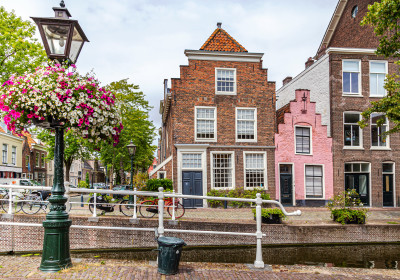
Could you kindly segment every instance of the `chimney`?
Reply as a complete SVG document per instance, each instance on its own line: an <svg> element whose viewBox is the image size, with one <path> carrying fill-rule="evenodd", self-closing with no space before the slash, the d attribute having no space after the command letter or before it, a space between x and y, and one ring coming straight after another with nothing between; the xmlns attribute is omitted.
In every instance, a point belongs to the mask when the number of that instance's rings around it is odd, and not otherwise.
<svg viewBox="0 0 400 280"><path fill-rule="evenodd" d="M288 76L283 80L283 86L284 86L289 83L292 79L292 77Z"/></svg>
<svg viewBox="0 0 400 280"><path fill-rule="evenodd" d="M313 57L309 57L305 64L305 67L306 69L311 66L314 62L315 61L311 58Z"/></svg>
<svg viewBox="0 0 400 280"><path fill-rule="evenodd" d="M221 22L217 22L217 26L220 30L221 29L222 23Z"/></svg>

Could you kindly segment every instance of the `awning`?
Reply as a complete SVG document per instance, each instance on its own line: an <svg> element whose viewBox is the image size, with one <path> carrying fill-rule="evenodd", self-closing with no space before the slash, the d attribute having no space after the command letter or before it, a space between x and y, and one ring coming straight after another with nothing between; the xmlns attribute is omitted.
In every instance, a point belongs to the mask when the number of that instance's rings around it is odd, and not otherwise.
<svg viewBox="0 0 400 280"><path fill-rule="evenodd" d="M22 173L22 168L20 167L16 167L4 166L0 166L0 172L13 172Z"/></svg>

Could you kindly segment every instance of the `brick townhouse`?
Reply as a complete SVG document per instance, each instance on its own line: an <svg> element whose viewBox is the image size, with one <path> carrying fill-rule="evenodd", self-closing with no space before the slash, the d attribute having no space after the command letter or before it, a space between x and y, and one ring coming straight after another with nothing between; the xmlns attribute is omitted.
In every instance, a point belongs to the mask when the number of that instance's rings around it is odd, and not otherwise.
<svg viewBox="0 0 400 280"><path fill-rule="evenodd" d="M293 100L296 89L309 89L311 93L311 101L316 102L316 112L321 114L322 124L328 127L328 136L332 137L333 167L333 180L334 192L338 193L348 189L354 189L359 193L364 204L377 207L394 207L400 204L400 176L395 176L396 168L399 164L400 154L400 142L398 133L385 138L380 134L393 126L387 120L381 128L376 125L377 120L384 116L377 114L373 115L369 126L362 130L357 123L361 118L360 113L367 109L371 102L378 100L386 95L383 85L386 74L397 71L393 58L387 59L374 54L379 42L370 26L360 26L360 22L368 11L367 7L374 0L339 0L336 8L315 56L306 62L306 69L293 78L286 78L283 85L277 92L277 106L278 110Z"/></svg>
<svg viewBox="0 0 400 280"><path fill-rule="evenodd" d="M162 118L159 165L150 174L153 178L162 171L165 177L173 180L175 190L184 194L204 195L211 190L251 189L257 186L266 189L271 195L275 193L274 164L275 92L275 82L268 81L268 71L262 67L262 53L250 53L223 29L219 23L217 28L199 50L185 50L189 65L180 66L180 78L171 78L171 89L168 88L167 80L164 81L164 98L161 102L160 111ZM205 207L207 202L200 200L187 200L184 207Z"/></svg>
<svg viewBox="0 0 400 280"><path fill-rule="evenodd" d="M46 185L48 183L46 179L47 175L47 169L48 165L46 161L47 152L45 147L40 140L36 138L28 132L22 132L21 138L24 140L22 150L22 178L32 179L36 181L42 185Z"/></svg>
<svg viewBox="0 0 400 280"><path fill-rule="evenodd" d="M2 154L1 153L0 170L0 178L21 178L22 170L21 153L22 155L22 140L15 134L8 130L5 124L1 122L0 125L0 143Z"/></svg>

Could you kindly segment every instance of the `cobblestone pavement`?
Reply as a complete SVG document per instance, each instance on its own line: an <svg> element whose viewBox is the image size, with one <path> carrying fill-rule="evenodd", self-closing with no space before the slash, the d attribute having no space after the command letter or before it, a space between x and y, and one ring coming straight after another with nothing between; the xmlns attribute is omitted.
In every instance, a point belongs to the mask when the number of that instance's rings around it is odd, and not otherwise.
<svg viewBox="0 0 400 280"><path fill-rule="evenodd" d="M367 280L390 279L400 279L400 271L396 270L363 269L345 268L311 267L313 266L284 266L274 265L267 270L252 269L246 265L242 264L222 264L200 263L181 263L179 273L171 276L167 276L158 274L156 265L148 262L107 260L95 259L73 259L74 267L55 273L43 273L36 268L40 265L40 256L34 256L25 257L19 256L3 256L0 256L0 279L6 279L10 280L25 279L39 280L46 279L116 279L120 280L129 279L173 279L228 279L263 279L286 280L292 279L307 280L317 280L321 279L338 280L363 279Z"/></svg>

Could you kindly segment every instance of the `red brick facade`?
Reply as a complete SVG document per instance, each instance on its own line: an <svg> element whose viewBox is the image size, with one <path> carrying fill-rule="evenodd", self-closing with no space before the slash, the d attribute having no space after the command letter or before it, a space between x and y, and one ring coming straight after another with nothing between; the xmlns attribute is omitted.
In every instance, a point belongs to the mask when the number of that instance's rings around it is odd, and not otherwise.
<svg viewBox="0 0 400 280"><path fill-rule="evenodd" d="M171 79L171 90L165 90L163 105L163 121L161 147L159 163L172 157L169 162L158 170L167 172L167 178L173 179L175 190L182 192L182 173L185 169L182 162L186 154L201 154L201 167L187 170L202 172L203 195L212 189L218 189L213 182L213 169L211 165L213 158L213 153L231 152L230 160L232 165L232 188L243 188L245 184L244 152L254 152L264 155L265 163L265 182L260 185L268 190L271 194L275 192L274 173L274 140L275 118L275 82L268 82L267 69L262 68L262 54L248 53L244 51L238 56L233 52L203 51L186 51L189 61L188 66L180 66L180 78ZM256 111L256 139L244 142L236 139L237 119L237 107ZM199 106L214 109L215 139L211 140L196 139L196 110ZM216 69L234 69L236 76L236 92L232 94L216 94Z"/></svg>

